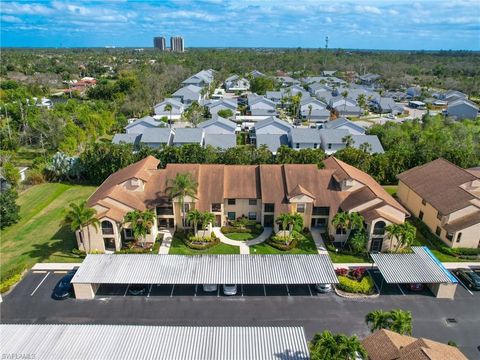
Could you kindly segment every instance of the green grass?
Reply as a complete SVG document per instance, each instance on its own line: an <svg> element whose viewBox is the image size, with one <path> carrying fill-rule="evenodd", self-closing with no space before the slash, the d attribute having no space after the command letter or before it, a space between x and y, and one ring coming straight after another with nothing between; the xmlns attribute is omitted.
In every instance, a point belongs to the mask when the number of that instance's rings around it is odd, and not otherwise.
<svg viewBox="0 0 480 360"><path fill-rule="evenodd" d="M32 165L34 159L38 157L41 157L44 152L42 149L36 149L24 147L20 147L15 153L15 156L14 161L17 166L28 166L28 167Z"/></svg>
<svg viewBox="0 0 480 360"><path fill-rule="evenodd" d="M286 251L279 250L267 244L266 242L256 245L250 247L250 254L318 254L316 246L310 234L305 236L299 241L296 247L290 250Z"/></svg>
<svg viewBox="0 0 480 360"><path fill-rule="evenodd" d="M468 262L473 260L470 260L458 258L454 256L446 254L440 251L433 247L431 243L423 236L421 232L417 229L416 236L417 236L416 240L413 245L414 246L427 246L437 259L442 262Z"/></svg>
<svg viewBox="0 0 480 360"><path fill-rule="evenodd" d="M383 187L390 195L395 196L397 191L398 187L397 185L387 185L383 186Z"/></svg>
<svg viewBox="0 0 480 360"><path fill-rule="evenodd" d="M174 236L171 245L170 249L169 254L178 255L189 255L212 254L239 254L240 252L239 247L221 243L210 248L205 250L198 250L192 249L185 245L181 238L175 235Z"/></svg>
<svg viewBox="0 0 480 360"><path fill-rule="evenodd" d="M259 235L256 234L248 233L230 233L226 234L223 234L228 238L233 240L242 241L247 241L255 238Z"/></svg>
<svg viewBox="0 0 480 360"><path fill-rule="evenodd" d="M363 257L359 255L340 254L333 251L328 251L330 257L333 263L368 263L368 261Z"/></svg>
<svg viewBox="0 0 480 360"><path fill-rule="evenodd" d="M24 267L28 268L39 262L79 262L80 258L70 252L76 245L75 236L68 226L62 224L69 203L84 200L94 191L96 187L55 183L46 183L31 187L19 195L18 203L20 207L20 221L0 232L0 262L1 268L0 275L3 276L17 267Z"/></svg>

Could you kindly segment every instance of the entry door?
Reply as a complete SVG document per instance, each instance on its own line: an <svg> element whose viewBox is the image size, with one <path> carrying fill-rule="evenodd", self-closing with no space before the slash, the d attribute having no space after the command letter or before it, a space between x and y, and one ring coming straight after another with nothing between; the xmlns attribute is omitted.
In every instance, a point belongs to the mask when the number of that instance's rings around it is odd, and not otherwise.
<svg viewBox="0 0 480 360"><path fill-rule="evenodd" d="M274 215L264 215L264 227L273 227L274 221Z"/></svg>
<svg viewBox="0 0 480 360"><path fill-rule="evenodd" d="M116 250L115 245L115 239L113 238L104 238L104 242L105 250L111 251L115 251Z"/></svg>
<svg viewBox="0 0 480 360"><path fill-rule="evenodd" d="M221 215L216 215L215 218L215 224L217 227L221 226Z"/></svg>
<svg viewBox="0 0 480 360"><path fill-rule="evenodd" d="M373 252L380 252L382 248L383 240L383 238L373 238L371 244L370 251Z"/></svg>

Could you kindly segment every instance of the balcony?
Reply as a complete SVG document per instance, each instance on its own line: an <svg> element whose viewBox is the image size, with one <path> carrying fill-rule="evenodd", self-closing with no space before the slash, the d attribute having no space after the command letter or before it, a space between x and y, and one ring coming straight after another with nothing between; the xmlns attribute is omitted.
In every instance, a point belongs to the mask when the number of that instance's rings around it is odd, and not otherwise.
<svg viewBox="0 0 480 360"><path fill-rule="evenodd" d="M219 203L216 203L212 204L212 212L221 212L221 204Z"/></svg>
<svg viewBox="0 0 480 360"><path fill-rule="evenodd" d="M157 207L156 210L157 215L160 216L169 215L173 215L173 207Z"/></svg>
<svg viewBox="0 0 480 360"><path fill-rule="evenodd" d="M113 235L114 233L114 232L113 228L103 228L102 226L102 234L105 235Z"/></svg>

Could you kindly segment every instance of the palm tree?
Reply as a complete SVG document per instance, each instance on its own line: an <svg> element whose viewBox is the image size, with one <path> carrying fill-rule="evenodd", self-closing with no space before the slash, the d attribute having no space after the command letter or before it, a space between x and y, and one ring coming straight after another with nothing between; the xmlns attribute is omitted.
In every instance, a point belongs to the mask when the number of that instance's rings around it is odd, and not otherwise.
<svg viewBox="0 0 480 360"><path fill-rule="evenodd" d="M347 135L342 138L342 142L345 143L345 144L347 148L351 147L354 143L354 141L352 135L348 134L350 135Z"/></svg>
<svg viewBox="0 0 480 360"><path fill-rule="evenodd" d="M325 332L315 334L312 340L309 344L310 355L312 360L336 360L340 359L351 360L356 359L359 354L362 358L366 358L367 355L365 350L356 336L349 337L342 334L333 334L329 331L323 331Z"/></svg>
<svg viewBox="0 0 480 360"><path fill-rule="evenodd" d="M390 330L398 333L404 335L411 335L412 329L412 316L410 311L404 311L400 309L395 309L390 311L390 317L391 321L390 326Z"/></svg>
<svg viewBox="0 0 480 360"><path fill-rule="evenodd" d="M359 97L358 95L357 101L361 109L362 108L364 111L366 107L366 98L365 94L359 94Z"/></svg>
<svg viewBox="0 0 480 360"><path fill-rule="evenodd" d="M363 359L367 359L367 353L358 338L355 336L348 337L348 336L341 334L337 334L336 337L338 347L337 358L340 359L345 359L350 360L357 359L359 355Z"/></svg>
<svg viewBox="0 0 480 360"><path fill-rule="evenodd" d="M397 242L399 242L403 232L403 230L400 224L391 224L385 227L385 232L387 237L390 241L390 248L389 246L390 252L393 248L393 239L396 239Z"/></svg>
<svg viewBox="0 0 480 360"><path fill-rule="evenodd" d="M313 107L310 103L310 105L308 105L308 120L310 123L311 119L311 118Z"/></svg>
<svg viewBox="0 0 480 360"><path fill-rule="evenodd" d="M144 247L145 237L151 230L154 224L155 218L155 214L150 210L141 211L135 210L127 213L124 217L124 223L130 223L130 228L132 229L134 238L136 242L140 240L142 248Z"/></svg>
<svg viewBox="0 0 480 360"><path fill-rule="evenodd" d="M165 105L164 108L165 111L169 111L170 115L168 123L170 125L172 122L172 112L173 108L171 104L169 104L169 103Z"/></svg>
<svg viewBox="0 0 480 360"><path fill-rule="evenodd" d="M346 106L346 99L348 96L348 90L347 92L346 90L342 92L341 95L343 97L344 101L344 112L345 114Z"/></svg>
<svg viewBox="0 0 480 360"><path fill-rule="evenodd" d="M350 223L350 229L361 230L365 229L364 228L364 219L362 215L361 215L357 212L353 212L348 214L349 215Z"/></svg>
<svg viewBox="0 0 480 360"><path fill-rule="evenodd" d="M202 230L205 230L207 227L209 225L215 221L215 216L213 213L209 212L205 212L201 214L201 222ZM203 231L202 236L203 239L205 236L205 231Z"/></svg>
<svg viewBox="0 0 480 360"><path fill-rule="evenodd" d="M416 229L414 226L407 222L404 223L399 225L400 229L400 233L398 239L397 246L395 250L397 253L399 249L401 247L409 247L412 245L416 238Z"/></svg>
<svg viewBox="0 0 480 360"><path fill-rule="evenodd" d="M192 177L190 173L177 173L174 179L167 179L167 185L166 192L171 199L178 198L180 203L182 219L182 227L185 227L185 205L184 201L186 197L196 198L197 189L198 185L196 181Z"/></svg>
<svg viewBox="0 0 480 360"><path fill-rule="evenodd" d="M366 153L371 153L372 149L372 145L370 143L366 142L365 142L361 144L360 143L359 150L361 150Z"/></svg>
<svg viewBox="0 0 480 360"><path fill-rule="evenodd" d="M371 326L371 332L382 329L389 329L390 325L389 326L390 320L390 313L382 310L375 310L373 311L368 313L366 316L365 320L367 324Z"/></svg>
<svg viewBox="0 0 480 360"><path fill-rule="evenodd" d="M336 214L335 215L332 220L332 224L335 228L336 229L340 228L344 230L347 230L350 226L350 218L348 213L340 211Z"/></svg>
<svg viewBox="0 0 480 360"><path fill-rule="evenodd" d="M287 213L282 213L277 217L276 221L281 227L281 228L284 232L288 230L288 238L290 241L291 233L290 227L293 227L294 221L293 217L291 214Z"/></svg>
<svg viewBox="0 0 480 360"><path fill-rule="evenodd" d="M98 231L99 221L96 217L96 210L87 206L85 200L79 204L70 203L70 208L67 213L64 220L66 224L70 225L72 231L79 231L80 235L79 236L83 241L83 231L85 227L87 228L88 240L88 250L85 251L90 253L91 248L90 225L94 227Z"/></svg>
<svg viewBox="0 0 480 360"><path fill-rule="evenodd" d="M188 224L193 224L195 237L196 236L197 236L198 225L202 220L202 213L199 211L195 209L194 210L190 210L187 214L187 220Z"/></svg>
<svg viewBox="0 0 480 360"><path fill-rule="evenodd" d="M366 251L366 246L368 242L368 235L363 231L357 231L348 241L349 245L355 253L362 253Z"/></svg>

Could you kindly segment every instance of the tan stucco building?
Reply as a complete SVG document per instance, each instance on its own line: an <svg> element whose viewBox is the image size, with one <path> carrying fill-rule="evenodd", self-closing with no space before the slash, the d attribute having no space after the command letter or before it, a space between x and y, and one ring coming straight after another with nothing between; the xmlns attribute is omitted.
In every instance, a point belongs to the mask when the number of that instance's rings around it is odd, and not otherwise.
<svg viewBox="0 0 480 360"><path fill-rule="evenodd" d="M447 245L451 247L476 248L480 247L480 170L465 170L441 158L421 166L416 167L398 175L399 183L397 194L400 201L413 215L421 220Z"/></svg>
<svg viewBox="0 0 480 360"><path fill-rule="evenodd" d="M146 242L154 242L160 228L182 228L180 204L177 199L169 199L166 189L168 180L180 173L189 173L194 181L198 184L196 198L185 199L186 210L195 209L212 212L215 216L215 226L223 226L230 220L246 217L268 227L275 227L275 220L282 212L300 213L304 219L304 226L308 228L318 228L330 234L337 241L346 241L348 235L331 227L331 220L338 211L359 212L364 218L369 237L369 250L378 251L388 248L390 241L384 241L386 225L393 223L403 223L408 212L367 174L333 157L324 160L325 169L320 169L315 165L252 165L168 164L165 169L158 169L159 161L150 156L111 175L88 200L88 206L94 208L102 225L98 231L90 227L77 236L79 248L83 250L111 251L120 249L123 241L133 239L127 224L123 224L123 219L127 211L152 209L156 215L155 223Z"/></svg>

